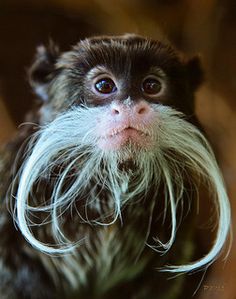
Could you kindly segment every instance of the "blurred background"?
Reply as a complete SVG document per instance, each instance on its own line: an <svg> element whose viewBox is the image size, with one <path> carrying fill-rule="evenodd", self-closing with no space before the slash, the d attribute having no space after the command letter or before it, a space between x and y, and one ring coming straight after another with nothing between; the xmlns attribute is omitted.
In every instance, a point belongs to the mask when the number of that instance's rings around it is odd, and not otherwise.
<svg viewBox="0 0 236 299"><path fill-rule="evenodd" d="M121 0L14 0L0 0L0 117L0 145L10 140L23 120L25 114L30 108L35 98L27 81L27 69L31 63L37 46L52 39L59 45L62 50L66 50L80 39L88 36L100 34L121 34L131 32L155 38L160 38L171 41L176 47L190 56L197 53L201 55L206 74L206 82L197 93L196 106L198 116L205 128L215 148L217 155L226 183L233 211L233 227L235 227L236 201L236 77L236 2L232 0ZM225 262L222 258L210 269L197 294L198 299L236 299L236 245L234 240L229 257Z"/></svg>

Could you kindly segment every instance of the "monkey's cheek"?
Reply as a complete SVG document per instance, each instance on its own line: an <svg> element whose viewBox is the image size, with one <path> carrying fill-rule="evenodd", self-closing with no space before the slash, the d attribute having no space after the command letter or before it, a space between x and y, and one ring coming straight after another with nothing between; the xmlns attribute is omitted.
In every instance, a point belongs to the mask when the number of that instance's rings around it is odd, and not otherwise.
<svg viewBox="0 0 236 299"><path fill-rule="evenodd" d="M123 130L123 131L113 135L104 137L99 139L98 143L98 147L103 150L106 151L114 151L123 149L123 148L129 144L131 144L135 147L142 149L150 149L154 145L151 136L141 132L131 128Z"/></svg>

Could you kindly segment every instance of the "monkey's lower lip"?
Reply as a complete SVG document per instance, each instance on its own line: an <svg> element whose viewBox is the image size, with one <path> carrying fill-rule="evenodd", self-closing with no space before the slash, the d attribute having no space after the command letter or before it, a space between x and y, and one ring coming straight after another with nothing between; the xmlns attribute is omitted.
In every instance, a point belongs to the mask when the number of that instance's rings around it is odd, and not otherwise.
<svg viewBox="0 0 236 299"><path fill-rule="evenodd" d="M121 130L114 131L110 134L105 137L100 139L99 145L102 149L109 150L114 150L119 149L125 145L129 142L133 143L139 147L146 147L150 143L150 139L151 139L149 134L137 129L130 127L128 127Z"/></svg>

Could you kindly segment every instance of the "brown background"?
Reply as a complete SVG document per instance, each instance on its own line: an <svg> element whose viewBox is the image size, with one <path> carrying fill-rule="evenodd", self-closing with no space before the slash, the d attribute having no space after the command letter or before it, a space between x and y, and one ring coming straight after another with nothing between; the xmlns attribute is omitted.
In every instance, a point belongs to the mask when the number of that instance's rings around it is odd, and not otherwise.
<svg viewBox="0 0 236 299"><path fill-rule="evenodd" d="M215 147L216 153L225 178L231 202L233 213L233 230L235 226L236 202L236 70L236 2L232 0L217 1L213 0L142 0L33 0L0 0L0 7L0 143L7 141L13 136L18 126L24 119L24 114L30 107L34 97L27 82L27 69L33 58L35 47L43 43L47 43L50 38L56 41L60 46L64 50L83 37L98 34L120 34L128 32L133 32L157 38L161 36L169 40L188 55L200 53L206 72L206 83L198 92L196 105L197 113ZM199 288L198 295L200 299L236 299L236 245L233 241L232 249L227 260L219 259L209 272L207 279Z"/></svg>

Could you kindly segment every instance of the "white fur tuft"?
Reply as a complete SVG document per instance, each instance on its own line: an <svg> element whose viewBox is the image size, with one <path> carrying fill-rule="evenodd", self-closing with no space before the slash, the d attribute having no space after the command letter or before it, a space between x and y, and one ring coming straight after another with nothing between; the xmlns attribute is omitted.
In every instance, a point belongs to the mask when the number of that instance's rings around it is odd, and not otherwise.
<svg viewBox="0 0 236 299"><path fill-rule="evenodd" d="M171 247L175 240L177 227L176 210L182 199L184 188L183 173L193 173L197 178L201 178L208 184L218 215L218 232L213 246L208 254L202 258L190 264L166 267L161 271L180 272L187 272L195 270L212 263L218 256L222 249L227 238L230 226L230 207L222 178L213 153L203 134L194 126L185 120L183 115L171 108L160 105L152 105L157 117L152 130L155 134L155 145L152 150L141 149L129 144L119 151L103 151L97 147L98 137L96 133L96 116L103 117L106 112L105 108L95 108L77 107L61 115L39 131L19 174L19 185L16 197L17 223L22 233L31 245L43 252L50 254L59 254L74 250L78 243L69 240L61 227L60 219L63 214L81 194L90 188L91 192L87 193L87 205L93 204L99 212L99 196L93 187L100 186L108 192L113 201L108 210L109 216L113 216L112 221L104 222L108 215L101 215L95 222L100 225L109 225L121 218L121 212L123 207L139 194L145 194L153 180L158 189L160 182L164 182L166 190L165 198L166 206L169 201L172 223L170 239L164 244L156 237L157 245L152 248L158 251L168 251ZM55 240L55 244L45 244L38 240L31 231L32 221L29 216L38 212L45 213L50 216L51 230ZM60 175L55 179L55 184L49 202L38 203L32 196L33 187L44 178L50 178L53 167L61 167ZM121 169L119 165L132 157L135 167L135 174ZM65 181L70 174L72 169L76 169L73 175L72 183L65 189ZM158 201L158 194L155 195Z"/></svg>

